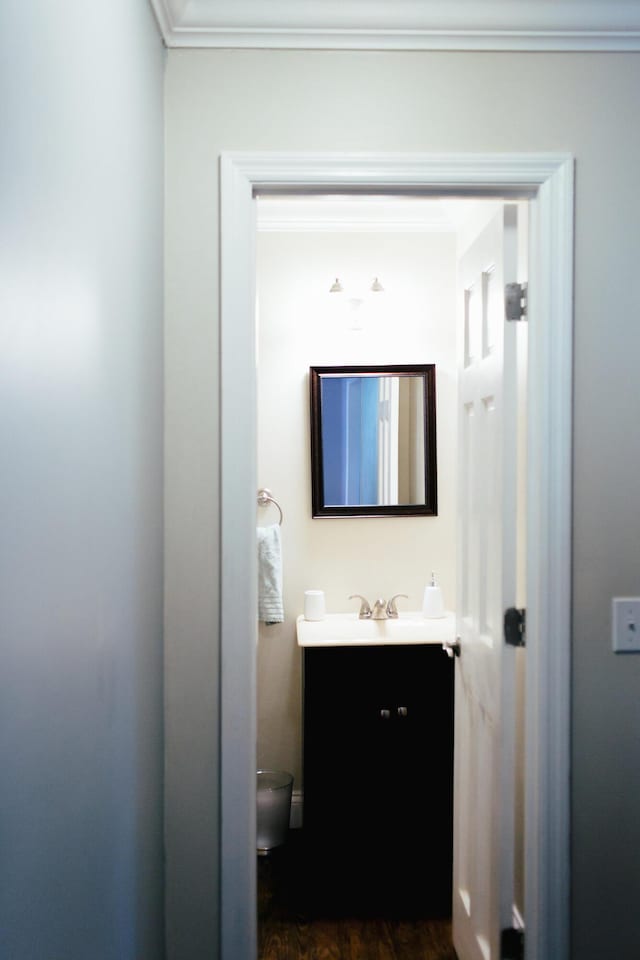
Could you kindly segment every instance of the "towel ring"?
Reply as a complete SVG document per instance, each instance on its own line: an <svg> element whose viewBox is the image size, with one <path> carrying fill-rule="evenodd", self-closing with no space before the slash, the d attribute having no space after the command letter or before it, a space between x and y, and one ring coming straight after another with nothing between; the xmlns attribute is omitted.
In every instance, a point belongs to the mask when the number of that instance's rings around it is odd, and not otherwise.
<svg viewBox="0 0 640 960"><path fill-rule="evenodd" d="M266 506L270 503L274 504L279 513L279 525L282 525L283 519L283 513L281 508L277 501L273 497L270 490L266 488L261 488L257 494L257 503L261 506Z"/></svg>

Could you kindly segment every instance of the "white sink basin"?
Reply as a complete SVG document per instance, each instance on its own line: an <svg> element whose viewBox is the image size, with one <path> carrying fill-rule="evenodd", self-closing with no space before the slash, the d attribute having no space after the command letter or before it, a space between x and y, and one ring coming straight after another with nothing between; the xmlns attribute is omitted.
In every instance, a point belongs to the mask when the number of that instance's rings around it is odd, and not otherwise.
<svg viewBox="0 0 640 960"><path fill-rule="evenodd" d="M455 641L455 613L447 612L444 617L436 619L425 619L420 611L414 612L400 612L398 619L374 620L361 620L356 613L329 614L321 621L307 621L301 614L297 619L297 632L298 646L380 645L387 644L421 644L428 643L439 644Z"/></svg>

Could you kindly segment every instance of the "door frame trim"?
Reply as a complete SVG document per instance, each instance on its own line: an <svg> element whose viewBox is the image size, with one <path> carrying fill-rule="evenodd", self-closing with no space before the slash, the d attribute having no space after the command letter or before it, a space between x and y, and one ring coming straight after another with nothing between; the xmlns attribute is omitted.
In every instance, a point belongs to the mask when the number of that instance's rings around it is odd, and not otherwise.
<svg viewBox="0 0 640 960"><path fill-rule="evenodd" d="M221 531L220 554L220 952L221 960L254 960L257 950L255 825L256 715L256 574L254 509L256 492L255 193L376 192L531 197L528 406L527 595L525 901L528 959L569 957L569 821L572 377L574 160L570 154L439 154L223 153L220 159L220 331Z"/></svg>

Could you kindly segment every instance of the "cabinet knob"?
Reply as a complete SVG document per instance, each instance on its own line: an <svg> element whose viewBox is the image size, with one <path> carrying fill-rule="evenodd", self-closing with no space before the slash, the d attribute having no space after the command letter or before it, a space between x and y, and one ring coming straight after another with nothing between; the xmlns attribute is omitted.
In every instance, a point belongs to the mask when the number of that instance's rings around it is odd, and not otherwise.
<svg viewBox="0 0 640 960"><path fill-rule="evenodd" d="M388 709L381 709L380 712L380 718L383 720L389 720L391 715L391 711Z"/></svg>
<svg viewBox="0 0 640 960"><path fill-rule="evenodd" d="M404 706L401 706L397 708L397 713L398 717L403 718L407 717L408 715L408 708Z"/></svg>

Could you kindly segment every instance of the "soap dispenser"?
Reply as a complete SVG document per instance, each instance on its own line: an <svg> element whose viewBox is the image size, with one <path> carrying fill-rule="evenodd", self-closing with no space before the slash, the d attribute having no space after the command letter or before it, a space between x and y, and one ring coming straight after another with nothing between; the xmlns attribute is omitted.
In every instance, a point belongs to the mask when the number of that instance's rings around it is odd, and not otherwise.
<svg viewBox="0 0 640 960"><path fill-rule="evenodd" d="M423 618L441 618L445 616L444 606L441 588L436 582L435 573L432 572L430 584L425 587L423 605Z"/></svg>

